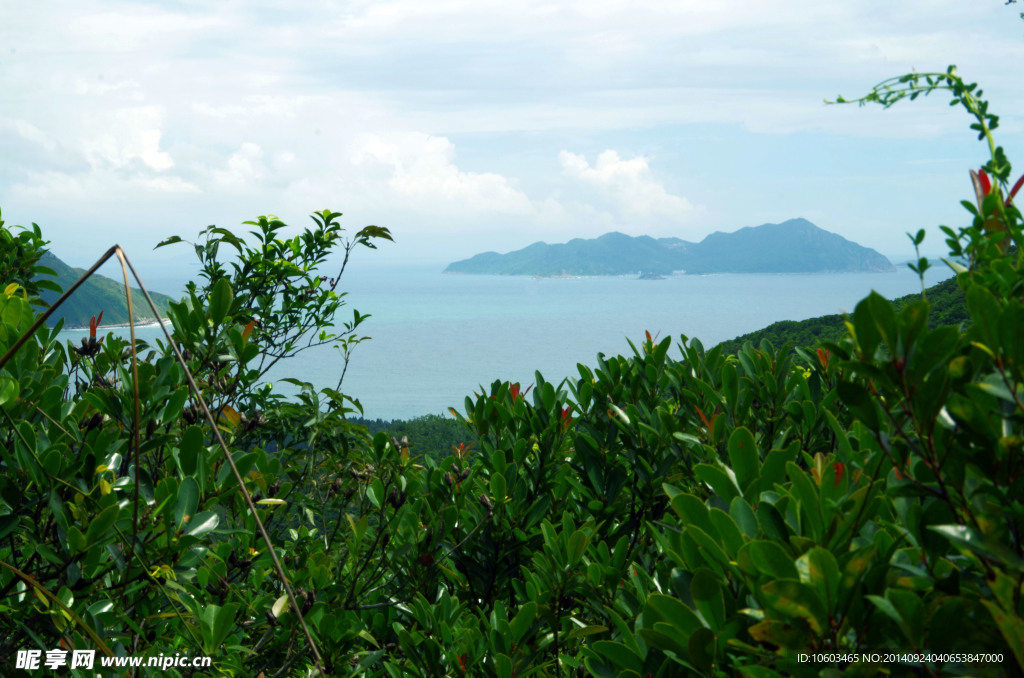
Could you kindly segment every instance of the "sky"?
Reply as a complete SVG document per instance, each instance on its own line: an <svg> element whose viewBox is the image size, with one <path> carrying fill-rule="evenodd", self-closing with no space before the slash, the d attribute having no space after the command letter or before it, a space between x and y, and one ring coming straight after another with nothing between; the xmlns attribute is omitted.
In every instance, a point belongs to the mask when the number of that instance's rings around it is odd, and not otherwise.
<svg viewBox="0 0 1024 678"><path fill-rule="evenodd" d="M379 264L446 263L488 250L511 251L541 240L552 243L614 231L699 240L709 233L801 217L892 257L911 256L907 232L928 229L925 252L945 252L937 225L964 226L966 213L958 202L972 195L968 171L986 161L986 148L969 129L970 118L941 94L890 108L825 105L826 98L859 96L889 76L957 67L964 78L979 82L1002 122L996 136L1012 159L1024 153L1024 103L1019 66L1024 62L1024 20L1001 0L732 0L693 2L689 0L316 0L0 1L0 209L8 225L39 223L58 257L85 267L115 242L156 278L188 270L189 247L152 248L170 234L192 239L208 224L234 228L259 215L276 214L299 232L315 209L339 210L350 233L370 223L390 228L396 240L358 258Z"/></svg>

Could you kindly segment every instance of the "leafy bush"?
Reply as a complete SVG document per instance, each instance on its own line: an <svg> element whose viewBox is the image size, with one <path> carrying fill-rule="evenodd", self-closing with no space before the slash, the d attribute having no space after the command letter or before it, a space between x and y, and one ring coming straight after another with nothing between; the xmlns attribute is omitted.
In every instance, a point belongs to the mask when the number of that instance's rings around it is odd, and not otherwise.
<svg viewBox="0 0 1024 678"><path fill-rule="evenodd" d="M978 90L950 71L888 80L861 101L886 104L944 89L970 113L992 156L977 179L970 227L944 230L970 318L964 326L931 326L925 298L898 308L875 294L859 302L839 338L813 347L748 343L731 354L682 336L674 359L672 341L646 338L627 356L604 357L558 386L537 375L532 387L497 381L453 412L474 442L441 457L415 455L416 442L357 426L358 401L335 389L302 385L290 401L260 383L269 366L319 342L338 346L341 372L365 315L336 326L333 316L345 302L334 279L318 274L330 251L391 236L371 226L343 242L336 212L317 213L315 228L289 240L275 217L253 221L255 246L222 229L209 229L195 247L203 275L171 309L172 339L145 346L108 336L69 350L45 330L8 356L8 349L36 318L24 275L33 264L7 259L0 273L13 282L0 297L0 592L0 662L24 648L93 648L108 654L207 653L221 675L488 676L662 676L1011 675L1024 667L1022 510L1024 380L1022 218L1011 199L1009 162L990 134L997 124ZM28 262L45 245L35 232L17 236ZM172 667L170 675L202 675Z"/></svg>

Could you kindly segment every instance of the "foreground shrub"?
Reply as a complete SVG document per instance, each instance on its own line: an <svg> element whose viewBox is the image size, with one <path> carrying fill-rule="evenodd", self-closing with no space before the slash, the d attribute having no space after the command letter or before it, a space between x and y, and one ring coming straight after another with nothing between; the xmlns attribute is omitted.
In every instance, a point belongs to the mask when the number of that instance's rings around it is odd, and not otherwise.
<svg viewBox="0 0 1024 678"><path fill-rule="evenodd" d="M531 386L497 381L452 411L474 442L455 446L450 455L416 456L416 440L374 434L351 420L361 414L358 400L342 393L340 380L364 314L339 325L333 317L345 302L334 278L318 273L331 251L391 236L370 226L343 242L336 212L317 213L315 228L290 239L273 216L253 221L255 246L222 229L208 229L196 247L203 276L171 310L172 338L149 345L106 336L69 349L44 329L18 350L9 350L37 318L26 276L44 243L36 230L3 236L23 249L0 272L9 282L0 298L0 662L24 649L89 648L110 655L203 653L215 659L209 671L170 668L169 675L546 676L1016 675L1024 663L1021 451L1024 396L1022 222L1005 155L991 138L997 123L977 90L951 71L889 80L862 100L886 104L944 89L970 112L992 158L976 176L971 226L944 230L970 316L968 326L930 326L927 299L896 307L875 294L859 302L839 340L810 347L747 345L731 354L683 336L678 344L648 336L627 356L601 357L558 386L538 375ZM261 382L269 366L321 342L339 347L338 387L321 389L293 380L299 394L286 400Z"/></svg>

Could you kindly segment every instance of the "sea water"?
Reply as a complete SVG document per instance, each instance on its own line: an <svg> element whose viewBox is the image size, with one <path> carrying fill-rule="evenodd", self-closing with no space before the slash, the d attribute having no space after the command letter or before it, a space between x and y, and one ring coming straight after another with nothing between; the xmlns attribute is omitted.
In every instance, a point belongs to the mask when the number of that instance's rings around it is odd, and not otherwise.
<svg viewBox="0 0 1024 678"><path fill-rule="evenodd" d="M639 280L635 277L536 278L521 276L447 275L436 265L351 267L341 282L349 294L338 321L350 319L352 308L371 315L359 328L359 334L372 337L355 347L341 389L359 400L367 417L389 419L443 413L451 406L463 411L465 397L486 388L496 379L531 384L539 370L548 382L578 376L577 362L594 366L597 354L631 354L627 338L639 346L645 332L678 343L681 334L700 339L706 347L782 320L798 320L851 310L872 289L889 299L921 290L917 275L902 267L895 273L796 274L727 274L670 277L660 280ZM320 387L336 387L345 363L337 350L320 346L278 364L267 376L284 392L293 392L295 387L275 381L289 376ZM950 275L944 268L929 270L928 285ZM157 336L159 328L142 328L137 334L146 340ZM68 330L64 336L77 342L84 332Z"/></svg>

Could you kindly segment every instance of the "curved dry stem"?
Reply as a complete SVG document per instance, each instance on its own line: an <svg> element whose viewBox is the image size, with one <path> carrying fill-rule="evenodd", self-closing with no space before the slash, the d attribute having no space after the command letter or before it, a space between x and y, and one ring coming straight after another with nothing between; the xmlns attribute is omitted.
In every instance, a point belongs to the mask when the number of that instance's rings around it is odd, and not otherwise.
<svg viewBox="0 0 1024 678"><path fill-rule="evenodd" d="M317 669L321 675L326 675L323 666L323 661L297 601L279 558L254 503L211 412L206 404L189 368L161 317L160 313L126 254L118 245L119 255L130 270L160 326L178 362L182 367L190 388L211 427L216 439L235 478L267 548L288 597L291 609L295 612L315 658Z"/></svg>
<svg viewBox="0 0 1024 678"><path fill-rule="evenodd" d="M30 575L1 560L0 565L10 571L39 592L49 600L54 603L78 625L82 628L85 632L107 656L114 656L114 654L92 628L84 622L79 615L61 601L34 578Z"/></svg>
<svg viewBox="0 0 1024 678"><path fill-rule="evenodd" d="M134 454L134 493L131 549L134 553L138 532L139 503L140 469L140 404L138 362L136 346L135 324L131 292L125 256L119 245L114 249L121 265L129 317L130 341L130 348L132 360L133 390L133 405L132 446ZM122 587L122 601L127 589L127 578L125 578Z"/></svg>
<svg viewBox="0 0 1024 678"><path fill-rule="evenodd" d="M182 367L189 386L212 430L256 523L289 600L292 609L296 614L313 654L319 674L326 675L323 660L306 622L280 560L241 475L185 360L171 336L157 307L127 255L119 245L114 245L44 312L36 320L0 358L0 367L4 366L62 304L112 256L116 255L122 264L128 298L133 364L135 412L133 427L133 442L135 450L136 475L135 480L135 515L133 519L133 542L130 547L134 554L138 516L139 454L139 404L137 358L135 347L134 322L127 271L130 270L160 326L177 361ZM0 560L0 565L10 570L54 601L64 609L108 655L113 655L99 637L71 610L65 606L31 576Z"/></svg>

